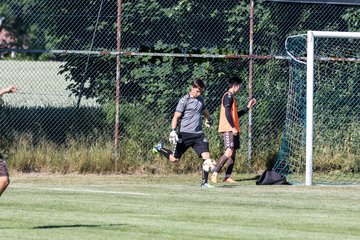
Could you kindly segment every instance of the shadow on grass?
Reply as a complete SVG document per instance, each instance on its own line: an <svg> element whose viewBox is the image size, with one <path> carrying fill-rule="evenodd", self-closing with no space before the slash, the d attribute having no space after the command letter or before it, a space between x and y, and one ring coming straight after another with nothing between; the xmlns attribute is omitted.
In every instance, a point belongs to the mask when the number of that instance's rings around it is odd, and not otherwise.
<svg viewBox="0 0 360 240"><path fill-rule="evenodd" d="M251 181L255 181L259 179L260 177L260 175L259 175L249 178L237 179L234 181L238 182ZM235 188L239 186L240 185L234 184L226 184L222 185L218 185L215 187L220 188Z"/></svg>
<svg viewBox="0 0 360 240"><path fill-rule="evenodd" d="M109 224L105 225L89 224L73 224L71 225L52 225L38 226L31 228L34 229L48 229L65 228L88 228L105 227L110 227L125 226L129 224Z"/></svg>
<svg viewBox="0 0 360 240"><path fill-rule="evenodd" d="M216 188L235 188L238 186L236 185L218 185L220 186L216 186Z"/></svg>
<svg viewBox="0 0 360 240"><path fill-rule="evenodd" d="M238 182L247 181L253 181L254 180L255 181L259 179L260 177L260 175L258 175L252 178L247 178L234 180Z"/></svg>

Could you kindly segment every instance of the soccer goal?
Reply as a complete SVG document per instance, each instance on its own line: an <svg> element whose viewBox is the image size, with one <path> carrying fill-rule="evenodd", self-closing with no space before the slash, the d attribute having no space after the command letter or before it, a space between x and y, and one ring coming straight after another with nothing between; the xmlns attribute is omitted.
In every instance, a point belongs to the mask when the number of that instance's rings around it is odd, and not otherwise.
<svg viewBox="0 0 360 240"><path fill-rule="evenodd" d="M360 32L344 32L310 31L306 34L287 37L285 45L287 53L291 59L289 79L289 88L285 128L283 134L282 142L278 157L273 169L278 173L286 176L290 182L308 185L317 184L360 184Z"/></svg>

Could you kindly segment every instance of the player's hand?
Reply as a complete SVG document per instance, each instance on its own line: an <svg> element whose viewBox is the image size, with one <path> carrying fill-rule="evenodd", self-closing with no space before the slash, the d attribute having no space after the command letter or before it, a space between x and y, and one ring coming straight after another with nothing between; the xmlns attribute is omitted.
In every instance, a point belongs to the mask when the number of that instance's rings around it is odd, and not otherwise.
<svg viewBox="0 0 360 240"><path fill-rule="evenodd" d="M212 126L212 119L210 118L211 119L207 119L205 122L205 126L209 128Z"/></svg>
<svg viewBox="0 0 360 240"><path fill-rule="evenodd" d="M250 109L256 104L256 99L254 98L252 98L249 102L247 107Z"/></svg>
<svg viewBox="0 0 360 240"><path fill-rule="evenodd" d="M174 145L176 144L178 140L178 136L175 130L172 130L169 135L169 139L170 143L174 144Z"/></svg>
<svg viewBox="0 0 360 240"><path fill-rule="evenodd" d="M232 132L234 136L237 136L238 134L238 132L236 128L234 128L236 127L232 128Z"/></svg>
<svg viewBox="0 0 360 240"><path fill-rule="evenodd" d="M5 90L6 93L15 93L17 90L16 86L8 86Z"/></svg>

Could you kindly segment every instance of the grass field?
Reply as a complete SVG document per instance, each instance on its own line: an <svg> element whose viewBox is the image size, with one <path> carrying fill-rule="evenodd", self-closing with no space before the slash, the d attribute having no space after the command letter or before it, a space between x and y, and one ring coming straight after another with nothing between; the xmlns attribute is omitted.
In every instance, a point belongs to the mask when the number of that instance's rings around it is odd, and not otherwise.
<svg viewBox="0 0 360 240"><path fill-rule="evenodd" d="M239 181L233 185L219 183L215 189L201 190L199 185L200 175L168 175L164 176L132 175L76 175L12 174L11 184L0 200L0 239L154 239L327 239L360 239L360 186L256 186L254 180L246 180L252 176L236 175L235 179Z"/></svg>
<svg viewBox="0 0 360 240"><path fill-rule="evenodd" d="M66 63L62 62L50 61L27 61L5 60L0 60L1 88L10 85L16 85L18 89L17 94L8 94L3 96L4 101L9 105L13 106L38 107L63 107L76 106L77 98L73 96L70 96L71 91L66 89L71 82L65 80L65 75L59 74L60 66ZM87 99L83 98L81 102L81 106L97 106L95 99Z"/></svg>

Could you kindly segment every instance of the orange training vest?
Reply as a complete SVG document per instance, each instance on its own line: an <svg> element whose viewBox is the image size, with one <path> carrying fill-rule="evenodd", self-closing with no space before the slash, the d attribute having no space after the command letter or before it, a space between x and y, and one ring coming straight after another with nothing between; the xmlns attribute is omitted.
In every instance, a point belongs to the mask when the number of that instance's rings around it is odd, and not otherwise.
<svg viewBox="0 0 360 240"><path fill-rule="evenodd" d="M228 95L228 92L226 92L223 96L221 104L220 115L219 125L218 132L221 132L232 131L232 128L227 119L225 113L225 108L223 105L223 103L224 97ZM236 103L236 101L233 95L232 94L233 102L233 103L230 110L230 114L234 123L235 127L236 128L239 133L240 131L240 127L239 123L238 114Z"/></svg>

